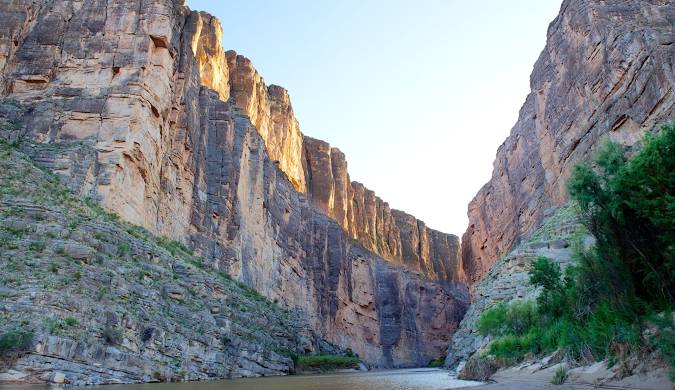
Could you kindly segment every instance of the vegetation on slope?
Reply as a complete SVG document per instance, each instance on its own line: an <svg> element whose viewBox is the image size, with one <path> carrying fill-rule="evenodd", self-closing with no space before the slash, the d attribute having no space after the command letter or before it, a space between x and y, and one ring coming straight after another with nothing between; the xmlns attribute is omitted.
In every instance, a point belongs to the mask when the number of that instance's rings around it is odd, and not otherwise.
<svg viewBox="0 0 675 390"><path fill-rule="evenodd" d="M252 367L260 360L291 362L282 352L295 351L308 331L301 315L281 308L249 287L202 265L201 259L180 243L151 234L143 228L120 221L117 216L106 212L89 199L82 200L72 195L53 174L35 166L32 161L14 147L0 141L0 364L10 363L38 341L61 343L53 340L73 340L86 348L113 347L132 352L141 348L156 348L159 352L146 362L152 366L151 378L129 377L128 380L198 379L204 376L180 349L189 347L190 340L196 340L207 349L233 356L233 364L237 364L236 356L240 350L262 350L251 358ZM222 376L220 371L207 374Z"/></svg>
<svg viewBox="0 0 675 390"><path fill-rule="evenodd" d="M625 362L628 357L658 351L670 364L675 375L675 327L673 321L675 283L675 123L663 127L659 135L646 137L641 150L630 159L626 150L614 143L608 143L597 154L593 165L581 164L576 167L568 183L569 194L576 203L583 222L596 242L589 248L577 247L575 256L576 261L563 271L557 263L543 257L536 260L530 272L530 283L542 290L536 301L514 301L509 304L499 304L484 312L477 323L480 334L495 337L483 355L500 365L512 364L528 355L536 355L561 350L571 361L593 361L607 358L611 362Z"/></svg>

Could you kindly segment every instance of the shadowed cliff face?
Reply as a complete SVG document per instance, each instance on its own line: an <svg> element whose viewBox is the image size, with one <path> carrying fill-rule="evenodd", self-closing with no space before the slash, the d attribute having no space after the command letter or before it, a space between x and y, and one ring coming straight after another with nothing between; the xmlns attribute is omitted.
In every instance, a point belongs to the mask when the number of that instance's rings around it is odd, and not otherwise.
<svg viewBox="0 0 675 390"><path fill-rule="evenodd" d="M469 205L468 213L470 224L462 240L462 263L470 284L474 284L481 279L497 259L540 225L546 210L563 204L566 199L565 183L575 162L588 158L603 139L608 137L626 144L633 144L640 139L642 131L673 117L675 73L673 69L674 41L672 23L675 18L675 9L671 1L641 1L601 2L585 0L565 0L562 5L560 14L551 24L548 31L547 44L534 67L531 77L531 91L520 111L519 118L510 135L497 152L492 178L479 192Z"/></svg>
<svg viewBox="0 0 675 390"><path fill-rule="evenodd" d="M266 85L247 59L220 48L221 29L218 21L206 14L190 11L180 1L158 0L151 2L111 0L92 1L59 1L3 2L0 12L0 79L3 95L28 107L23 115L14 119L26 136L22 147L33 159L54 171L79 195L91 197L126 220L189 244L214 268L226 271L273 299L304 312L314 330L329 341L354 350L367 361L380 366L421 365L445 353L449 340L466 308L464 293L450 283L465 279L458 258L458 238L425 228L424 223L402 212L393 211L360 184L350 183L343 154L325 145L314 150L315 141L302 136L285 89Z"/></svg>

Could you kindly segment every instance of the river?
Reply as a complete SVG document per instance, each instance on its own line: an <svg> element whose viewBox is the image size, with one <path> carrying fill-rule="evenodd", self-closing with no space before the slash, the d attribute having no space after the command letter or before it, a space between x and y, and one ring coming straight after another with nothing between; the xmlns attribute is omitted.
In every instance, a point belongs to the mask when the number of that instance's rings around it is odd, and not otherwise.
<svg viewBox="0 0 675 390"><path fill-rule="evenodd" d="M446 370L436 369L420 368L418 369L404 369L349 373L339 373L312 375L236 379L205 382L194 382L170 383L118 385L101 386L100 390L265 390L269 389L276 390L414 390L445 390L481 384L477 382L463 381L452 378ZM28 386L16 388L23 390L45 389L45 387ZM0 390L8 388L0 386Z"/></svg>

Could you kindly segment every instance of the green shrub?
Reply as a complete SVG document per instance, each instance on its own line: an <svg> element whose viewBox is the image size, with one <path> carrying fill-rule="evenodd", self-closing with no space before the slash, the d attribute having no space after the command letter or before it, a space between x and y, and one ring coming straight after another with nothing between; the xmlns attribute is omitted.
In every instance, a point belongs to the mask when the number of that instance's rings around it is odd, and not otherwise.
<svg viewBox="0 0 675 390"><path fill-rule="evenodd" d="M72 317L66 317L64 320L64 324L69 327L71 327L75 326L79 324L79 322L76 318Z"/></svg>
<svg viewBox="0 0 675 390"><path fill-rule="evenodd" d="M434 367L432 368L442 367L444 363L445 360L444 357L439 357L437 358L432 360L428 363L428 367Z"/></svg>
<svg viewBox="0 0 675 390"><path fill-rule="evenodd" d="M535 260L529 273L531 285L541 288L536 304L516 301L509 304L499 304L483 313L477 324L479 334L495 337L486 352L487 356L505 362L519 361L528 353L547 353L561 348L572 359L624 359L627 352L639 350L651 342L671 364L675 375L675 352L672 318L675 290L675 184L675 122L664 127L659 135L645 137L643 148L630 160L622 147L612 143L605 144L595 157L594 166L582 164L575 168L568 182L568 189L582 216L582 221L596 241L591 249L578 249L575 254L576 261L563 272L558 264L544 257ZM644 339L645 323L660 323L651 341ZM669 316L650 321L651 312L665 313ZM558 380L565 380L561 371Z"/></svg>
<svg viewBox="0 0 675 390"><path fill-rule="evenodd" d="M494 306L483 313L480 317L477 324L477 328L480 334L485 336L489 335L496 336L500 336L510 334L520 335L526 333L530 328L538 323L538 313L536 305L531 301L523 301L515 300L509 304L499 303Z"/></svg>
<svg viewBox="0 0 675 390"><path fill-rule="evenodd" d="M552 379L551 378L551 383L555 385L559 385L563 384L566 380L568 375L567 370L565 366L561 365L556 370Z"/></svg>
<svg viewBox="0 0 675 390"><path fill-rule="evenodd" d="M663 127L657 136L645 136L642 149L629 160L626 151L617 144L607 143L600 149L594 160L595 168L585 164L576 165L568 182L568 189L571 196L579 205L583 215L584 223L596 240L594 252L580 262L580 271L585 282L592 282L593 277L600 278L589 286L590 303L608 301L618 308L634 315L641 313L645 301L662 308L672 307L675 301L675 206L675 122Z"/></svg>
<svg viewBox="0 0 675 390"><path fill-rule="evenodd" d="M506 304L502 303L498 303L482 313L477 322L477 329L480 335L485 336L491 335L496 336L502 335L506 333L507 329L505 325L507 312L508 309Z"/></svg>
<svg viewBox="0 0 675 390"><path fill-rule="evenodd" d="M326 370L350 368L357 368L359 363L359 359L355 357L351 357L335 355L322 354L320 355L301 355L297 357L296 368L313 368L322 370Z"/></svg>
<svg viewBox="0 0 675 390"><path fill-rule="evenodd" d="M503 362L513 362L521 360L526 354L535 354L541 351L540 342L540 335L537 328L532 328L529 332L521 335L507 334L503 336L499 337L492 341L488 347L487 354Z"/></svg>
<svg viewBox="0 0 675 390"><path fill-rule="evenodd" d="M29 245L29 249L36 252L41 253L46 249L46 243L43 241L32 241Z"/></svg>
<svg viewBox="0 0 675 390"><path fill-rule="evenodd" d="M174 256L181 254L191 256L195 254L184 245L178 241L172 240L165 236L162 236L157 239L157 244L162 247L168 251Z"/></svg>
<svg viewBox="0 0 675 390"><path fill-rule="evenodd" d="M122 257L124 257L128 255L130 251L130 247L128 243L120 243L118 246L118 255Z"/></svg>
<svg viewBox="0 0 675 390"><path fill-rule="evenodd" d="M5 356L11 353L19 352L27 350L30 346L33 340L34 335L33 331L25 330L17 330L15 329L4 332L0 334L0 356Z"/></svg>
<svg viewBox="0 0 675 390"><path fill-rule="evenodd" d="M650 316L647 321L655 326L656 332L649 337L649 341L661 354L670 365L671 369L670 374L671 380L675 381L675 323L673 314L673 310Z"/></svg>
<svg viewBox="0 0 675 390"><path fill-rule="evenodd" d="M58 335L63 327L63 323L61 321L51 318L49 318L44 320L44 324L49 334L54 335Z"/></svg>

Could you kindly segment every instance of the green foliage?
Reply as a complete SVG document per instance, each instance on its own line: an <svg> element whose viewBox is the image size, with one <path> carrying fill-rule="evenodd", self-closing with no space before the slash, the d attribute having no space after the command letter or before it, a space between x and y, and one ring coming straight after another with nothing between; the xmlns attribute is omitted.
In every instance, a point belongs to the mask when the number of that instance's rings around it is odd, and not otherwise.
<svg viewBox="0 0 675 390"><path fill-rule="evenodd" d="M509 304L499 304L483 313L477 324L479 333L495 337L486 352L487 356L506 362L518 361L529 353L547 353L561 349L572 359L614 359L616 354L649 348L659 350L675 370L675 345L672 315L675 291L675 196L675 124L664 126L658 135L645 137L643 148L629 160L624 149L616 144L608 143L601 148L595 158L593 167L584 164L576 166L567 184L571 197L578 205L583 223L596 240L591 249L578 249L575 262L562 271L560 265L542 256L535 260L529 273L531 284L541 290L536 305L515 301ZM658 328L648 341L643 335L649 326ZM559 371L553 381L564 382L566 372Z"/></svg>
<svg viewBox="0 0 675 390"><path fill-rule="evenodd" d="M477 325L479 333L484 336L488 335L499 336L510 334L520 335L527 332L530 328L538 323L538 314L536 306L532 301L520 301L516 300L508 304L500 303L494 306L483 313L479 319Z"/></svg>
<svg viewBox="0 0 675 390"><path fill-rule="evenodd" d="M31 345L34 335L33 331L21 329L13 329L2 333L0 333L0 356L5 356L11 353L19 352L27 350Z"/></svg>
<svg viewBox="0 0 675 390"><path fill-rule="evenodd" d="M66 325L64 326L73 327L79 324L79 322L76 318L72 317L66 317L63 322Z"/></svg>
<svg viewBox="0 0 675 390"><path fill-rule="evenodd" d="M45 319L44 322L46 328L49 334L56 335L58 335L60 331L63 327L63 323L62 322L52 318L48 318L50 319Z"/></svg>
<svg viewBox="0 0 675 390"><path fill-rule="evenodd" d="M122 257L126 257L129 253L130 252L130 248L128 243L124 242L119 244L117 250L118 248L118 255Z"/></svg>
<svg viewBox="0 0 675 390"><path fill-rule="evenodd" d="M357 368L359 363L359 359L355 357L351 357L335 355L322 354L320 355L301 355L296 358L296 369L311 368L322 370L326 370L350 368Z"/></svg>
<svg viewBox="0 0 675 390"><path fill-rule="evenodd" d="M670 365L671 369L670 374L671 380L675 381L675 319L673 311L671 310L656 315L652 315L648 317L647 321L654 326L655 330L649 337L649 341L661 354Z"/></svg>
<svg viewBox="0 0 675 390"><path fill-rule="evenodd" d="M505 364L511 363L519 360L529 353L538 353L541 349L539 343L539 335L535 328L526 333L521 335L517 335L510 333L495 339L488 348L488 355L496 358Z"/></svg>
<svg viewBox="0 0 675 390"><path fill-rule="evenodd" d="M567 370L565 366L562 365L557 368L553 377L551 381L552 384L556 385L560 385L564 383L566 381L568 374Z"/></svg>
<svg viewBox="0 0 675 390"><path fill-rule="evenodd" d="M107 212L100 206L90 197L85 197L84 200L85 205L98 217L103 221L112 222L118 222L120 218L117 214Z"/></svg>
<svg viewBox="0 0 675 390"><path fill-rule="evenodd" d="M607 300L624 310L638 314L645 301L663 308L671 307L675 300L675 122L663 127L658 135L645 137L642 149L629 161L623 148L613 143L607 143L599 151L594 161L596 169L584 164L576 166L568 182L568 189L572 198L578 202L584 217L584 223L596 240L595 248L580 261L580 277L590 283L594 277L600 276L599 280L588 285L586 298L595 298L587 302L591 305Z"/></svg>
<svg viewBox="0 0 675 390"><path fill-rule="evenodd" d="M560 265L549 260L548 258L542 256L535 260L529 273L530 283L536 286L541 286L546 291L560 290L561 286L561 272Z"/></svg>
<svg viewBox="0 0 675 390"><path fill-rule="evenodd" d="M157 244L162 247L168 251L174 256L180 254L184 255L193 256L193 252L186 247L181 243L177 241L170 239L165 236L160 236L162 237L157 238Z"/></svg>
<svg viewBox="0 0 675 390"><path fill-rule="evenodd" d="M46 249L46 245L45 241L37 240L36 241L32 241L29 245L29 249L36 252L41 253Z"/></svg>
<svg viewBox="0 0 675 390"><path fill-rule="evenodd" d="M439 357L437 358L432 360L428 363L428 367L438 368L443 366L445 360L444 357Z"/></svg>

